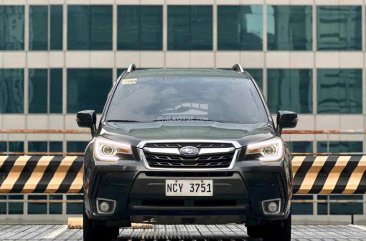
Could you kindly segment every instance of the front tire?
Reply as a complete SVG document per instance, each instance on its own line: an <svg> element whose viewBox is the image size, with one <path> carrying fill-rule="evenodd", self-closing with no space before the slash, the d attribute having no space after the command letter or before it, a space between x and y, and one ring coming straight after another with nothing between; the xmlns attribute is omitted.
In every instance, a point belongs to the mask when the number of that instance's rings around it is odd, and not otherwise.
<svg viewBox="0 0 366 241"><path fill-rule="evenodd" d="M277 221L273 221L268 223L264 225L248 226L247 229L248 234L250 238L263 238L263 241L291 241L291 212L286 220Z"/></svg>
<svg viewBox="0 0 366 241"><path fill-rule="evenodd" d="M247 229L247 233L250 238L262 238L265 231L264 230L264 225L257 225L255 226L248 226Z"/></svg>
<svg viewBox="0 0 366 241"><path fill-rule="evenodd" d="M119 233L119 228L117 227L108 227L98 224L92 220L89 219L84 210L83 217L83 240L86 241L102 241L100 240L107 241L111 241L117 238L117 237Z"/></svg>

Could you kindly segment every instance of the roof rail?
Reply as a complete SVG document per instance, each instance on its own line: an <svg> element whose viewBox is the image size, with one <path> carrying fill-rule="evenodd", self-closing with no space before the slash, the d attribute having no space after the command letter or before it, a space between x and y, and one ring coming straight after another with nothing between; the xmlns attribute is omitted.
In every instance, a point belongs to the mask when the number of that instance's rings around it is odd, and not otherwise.
<svg viewBox="0 0 366 241"><path fill-rule="evenodd" d="M127 73L129 73L135 70L136 70L136 68L135 64L131 64L131 66L130 64L127 70Z"/></svg>
<svg viewBox="0 0 366 241"><path fill-rule="evenodd" d="M239 71L237 72L244 73L245 72L241 65L239 64L235 64L232 68L232 70Z"/></svg>

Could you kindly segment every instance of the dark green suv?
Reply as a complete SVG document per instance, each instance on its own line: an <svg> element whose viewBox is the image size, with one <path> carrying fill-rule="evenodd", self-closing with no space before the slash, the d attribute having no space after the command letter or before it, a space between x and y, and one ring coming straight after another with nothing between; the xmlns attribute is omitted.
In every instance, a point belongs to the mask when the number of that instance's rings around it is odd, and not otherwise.
<svg viewBox="0 0 366 241"><path fill-rule="evenodd" d="M108 96L98 128L96 125L96 113L90 110L82 111L77 114L78 126L90 128L93 137L85 151L84 172L84 240L110 240L117 237L120 227L128 227L132 223L175 224L205 224L246 223L249 237L262 237L266 240L287 241L291 240L291 224L290 201L292 194L292 184L291 157L280 135L282 128L294 128L297 123L297 114L289 111L279 111L275 125L260 90L251 76L239 65L235 65L231 70L213 69L137 69L132 65L115 82Z"/></svg>

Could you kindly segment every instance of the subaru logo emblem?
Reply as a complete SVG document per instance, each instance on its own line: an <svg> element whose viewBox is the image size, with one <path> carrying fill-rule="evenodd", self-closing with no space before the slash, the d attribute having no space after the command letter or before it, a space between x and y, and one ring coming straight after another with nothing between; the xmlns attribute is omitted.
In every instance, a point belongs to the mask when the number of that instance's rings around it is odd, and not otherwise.
<svg viewBox="0 0 366 241"><path fill-rule="evenodd" d="M199 153L199 149L193 146L187 146L180 148L180 150L179 150L182 155L185 156L195 156Z"/></svg>

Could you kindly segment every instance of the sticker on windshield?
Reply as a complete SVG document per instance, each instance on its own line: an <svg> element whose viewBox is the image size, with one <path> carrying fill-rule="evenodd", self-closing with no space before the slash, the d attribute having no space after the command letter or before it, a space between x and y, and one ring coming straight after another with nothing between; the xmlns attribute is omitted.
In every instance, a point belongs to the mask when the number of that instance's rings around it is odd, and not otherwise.
<svg viewBox="0 0 366 241"><path fill-rule="evenodd" d="M122 82L123 85L134 84L138 83L137 82L137 79L123 79Z"/></svg>

